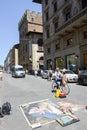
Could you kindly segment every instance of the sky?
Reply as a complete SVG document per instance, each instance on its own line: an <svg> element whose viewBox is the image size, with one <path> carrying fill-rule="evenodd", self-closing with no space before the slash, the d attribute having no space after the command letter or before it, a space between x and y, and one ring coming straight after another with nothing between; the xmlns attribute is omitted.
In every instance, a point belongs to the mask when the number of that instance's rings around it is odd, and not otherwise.
<svg viewBox="0 0 87 130"><path fill-rule="evenodd" d="M18 24L20 21L22 17L27 9L31 11L29 12L35 11L37 14L38 12L42 13L42 8L40 4L35 4L37 3L32 2L32 0L1 0L0 3L0 65L4 65L4 60L6 59L7 55L10 50L15 44L19 43L19 39Z"/></svg>

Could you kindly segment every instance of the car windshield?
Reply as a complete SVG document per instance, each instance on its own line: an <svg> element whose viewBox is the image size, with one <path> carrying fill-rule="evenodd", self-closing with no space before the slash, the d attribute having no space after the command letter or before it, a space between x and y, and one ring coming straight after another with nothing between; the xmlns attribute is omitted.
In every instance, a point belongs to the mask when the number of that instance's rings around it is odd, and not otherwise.
<svg viewBox="0 0 87 130"><path fill-rule="evenodd" d="M48 71L46 70L44 70L44 73L48 73Z"/></svg>
<svg viewBox="0 0 87 130"><path fill-rule="evenodd" d="M23 71L23 68L16 68L16 71Z"/></svg>
<svg viewBox="0 0 87 130"><path fill-rule="evenodd" d="M74 72L72 71L67 71L66 69L65 73L68 74L74 74Z"/></svg>

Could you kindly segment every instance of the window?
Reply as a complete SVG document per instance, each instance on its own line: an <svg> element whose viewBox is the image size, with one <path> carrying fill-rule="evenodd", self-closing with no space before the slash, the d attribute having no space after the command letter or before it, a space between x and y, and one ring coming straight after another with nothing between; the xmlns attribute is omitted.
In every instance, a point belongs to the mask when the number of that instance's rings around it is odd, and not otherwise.
<svg viewBox="0 0 87 130"><path fill-rule="evenodd" d="M60 44L59 43L55 45L55 50L59 50L60 48Z"/></svg>
<svg viewBox="0 0 87 130"><path fill-rule="evenodd" d="M57 32L58 24L58 22L55 22L54 25L55 34Z"/></svg>
<svg viewBox="0 0 87 130"><path fill-rule="evenodd" d="M83 8L87 7L87 0L82 0L82 8Z"/></svg>
<svg viewBox="0 0 87 130"><path fill-rule="evenodd" d="M52 69L52 61L53 60L49 59L47 61L47 67L48 71L50 69Z"/></svg>
<svg viewBox="0 0 87 130"><path fill-rule="evenodd" d="M34 18L31 18L31 21L34 22Z"/></svg>
<svg viewBox="0 0 87 130"><path fill-rule="evenodd" d="M41 38L39 38L37 42L38 46L38 51L43 51L43 39Z"/></svg>
<svg viewBox="0 0 87 130"><path fill-rule="evenodd" d="M85 31L84 34L84 39L87 39L87 31Z"/></svg>
<svg viewBox="0 0 87 130"><path fill-rule="evenodd" d="M62 68L63 64L62 59L61 57L56 57L55 60L55 67L57 67Z"/></svg>
<svg viewBox="0 0 87 130"><path fill-rule="evenodd" d="M54 9L54 14L57 10L57 3L56 1L53 5Z"/></svg>
<svg viewBox="0 0 87 130"><path fill-rule="evenodd" d="M67 55L66 58L66 67L69 68L74 65L75 68L76 64L75 54L69 54L71 55Z"/></svg>
<svg viewBox="0 0 87 130"><path fill-rule="evenodd" d="M48 0L45 0L45 5L49 4L48 3Z"/></svg>
<svg viewBox="0 0 87 130"><path fill-rule="evenodd" d="M49 38L49 29L47 29L46 32L46 38Z"/></svg>
<svg viewBox="0 0 87 130"><path fill-rule="evenodd" d="M66 15L66 20L65 18L66 22L69 18L70 20L70 12L67 12Z"/></svg>
<svg viewBox="0 0 87 130"><path fill-rule="evenodd" d="M38 46L43 46L43 39L41 38L39 38L37 42Z"/></svg>
<svg viewBox="0 0 87 130"><path fill-rule="evenodd" d="M48 21L49 15L48 10L46 13L46 21Z"/></svg>
<svg viewBox="0 0 87 130"><path fill-rule="evenodd" d="M70 39L67 39L67 46L71 45L72 43L72 38L68 38Z"/></svg>
<svg viewBox="0 0 87 130"><path fill-rule="evenodd" d="M50 48L47 48L47 53L50 53Z"/></svg>

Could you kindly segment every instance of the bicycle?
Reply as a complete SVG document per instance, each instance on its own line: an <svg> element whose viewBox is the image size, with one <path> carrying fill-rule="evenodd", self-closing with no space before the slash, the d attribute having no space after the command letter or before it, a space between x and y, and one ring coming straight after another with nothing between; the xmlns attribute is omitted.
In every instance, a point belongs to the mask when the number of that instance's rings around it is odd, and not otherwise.
<svg viewBox="0 0 87 130"><path fill-rule="evenodd" d="M65 93L67 96L70 92L70 89L68 84L69 83L65 82L61 84L61 80L63 79L59 80L58 79L59 90L60 88L61 92ZM57 84L55 80L53 80L52 85L52 91L54 91L55 92L57 88Z"/></svg>

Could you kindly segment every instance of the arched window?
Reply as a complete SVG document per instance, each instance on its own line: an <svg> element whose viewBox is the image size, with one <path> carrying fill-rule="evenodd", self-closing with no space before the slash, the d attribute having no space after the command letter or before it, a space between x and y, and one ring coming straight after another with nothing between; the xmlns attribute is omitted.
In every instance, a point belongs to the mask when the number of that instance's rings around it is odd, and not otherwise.
<svg viewBox="0 0 87 130"><path fill-rule="evenodd" d="M86 0L82 0L82 8L85 9L83 8L87 7L87 1Z"/></svg>
<svg viewBox="0 0 87 130"><path fill-rule="evenodd" d="M43 60L43 57L40 57L39 60Z"/></svg>

